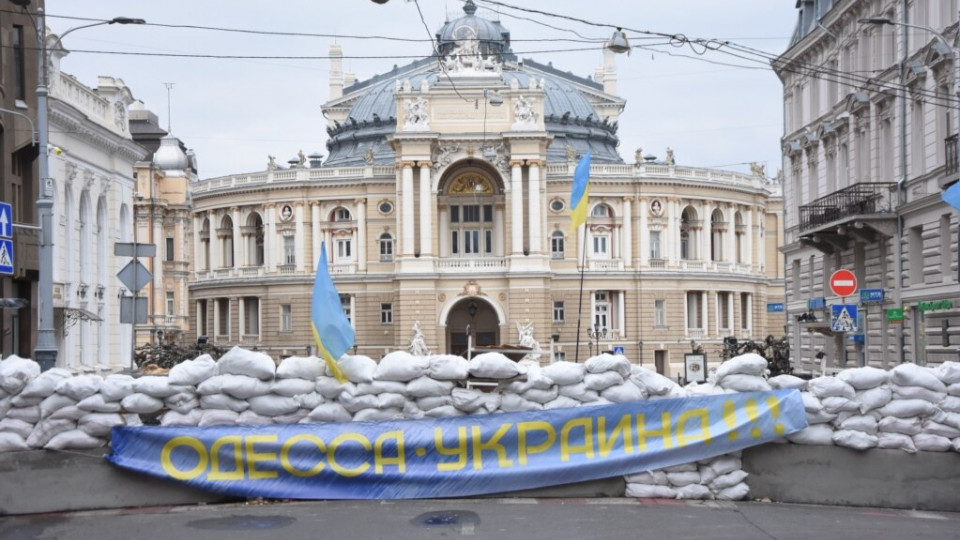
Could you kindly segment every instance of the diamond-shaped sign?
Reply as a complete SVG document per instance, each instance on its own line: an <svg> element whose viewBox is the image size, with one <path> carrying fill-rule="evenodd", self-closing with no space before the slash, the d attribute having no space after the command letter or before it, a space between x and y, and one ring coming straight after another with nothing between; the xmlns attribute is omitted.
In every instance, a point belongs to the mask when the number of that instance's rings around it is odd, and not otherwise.
<svg viewBox="0 0 960 540"><path fill-rule="evenodd" d="M152 281L153 277L149 270L137 260L133 260L124 267L117 275L126 288L131 291L138 291Z"/></svg>

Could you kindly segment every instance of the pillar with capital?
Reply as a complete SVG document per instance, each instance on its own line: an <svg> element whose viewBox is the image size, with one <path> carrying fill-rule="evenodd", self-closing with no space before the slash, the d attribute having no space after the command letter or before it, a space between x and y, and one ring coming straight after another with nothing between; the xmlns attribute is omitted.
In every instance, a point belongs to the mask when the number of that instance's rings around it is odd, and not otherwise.
<svg viewBox="0 0 960 540"><path fill-rule="evenodd" d="M319 262L321 243L323 239L323 231L321 225L320 204L317 200L310 203L311 213L312 240L311 245L311 270L315 270L318 262Z"/></svg>
<svg viewBox="0 0 960 540"><path fill-rule="evenodd" d="M367 266L367 249L368 245L367 238L366 209L366 199L361 198L355 201L357 212L357 229L356 238L357 267L359 271L365 271Z"/></svg>
<svg viewBox="0 0 960 540"><path fill-rule="evenodd" d="M421 257L433 256L432 242L434 234L432 222L432 190L431 163L428 161L420 161L419 184L419 204L420 232L419 236L420 242L420 253Z"/></svg>
<svg viewBox="0 0 960 540"><path fill-rule="evenodd" d="M541 165L539 161L531 159L528 163L528 192L529 230L528 245L530 254L538 254L542 252L542 236L541 211L542 207L541 192L542 179L541 178Z"/></svg>
<svg viewBox="0 0 960 540"><path fill-rule="evenodd" d="M304 240L305 238L303 220L303 201L297 201L293 203L294 208L295 230L295 264L296 271L300 272L304 270L306 258Z"/></svg>
<svg viewBox="0 0 960 540"><path fill-rule="evenodd" d="M511 244L510 251L511 255L520 255L523 251L523 222L524 218L523 214L522 197L522 161L515 160L510 162L511 168L511 190L510 194L511 236Z"/></svg>
<svg viewBox="0 0 960 540"><path fill-rule="evenodd" d="M621 251L625 266L628 268L633 266L632 255L632 197L623 197L623 204L622 235L621 233L622 243L622 249Z"/></svg>
<svg viewBox="0 0 960 540"><path fill-rule="evenodd" d="M272 272L276 271L278 257L276 252L277 248L276 231L276 203L269 203L264 205L266 213L266 217L264 225L264 239L265 265L268 272Z"/></svg>
<svg viewBox="0 0 960 540"><path fill-rule="evenodd" d="M415 213L414 195L413 166L413 162L400 162L401 174L401 192L398 194L401 201L402 209L400 213L401 249L401 255L404 257L412 257L414 253L415 237L415 229L414 225Z"/></svg>

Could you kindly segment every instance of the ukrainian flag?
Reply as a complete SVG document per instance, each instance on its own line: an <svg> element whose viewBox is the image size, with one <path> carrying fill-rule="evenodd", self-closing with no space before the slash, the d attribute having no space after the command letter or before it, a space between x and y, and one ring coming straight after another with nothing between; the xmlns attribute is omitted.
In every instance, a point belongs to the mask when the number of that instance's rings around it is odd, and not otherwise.
<svg viewBox="0 0 960 540"><path fill-rule="evenodd" d="M942 194L942 200L953 208L960 210L960 182L956 182Z"/></svg>
<svg viewBox="0 0 960 540"><path fill-rule="evenodd" d="M573 230L587 221L588 207L588 189L591 155L589 150L581 159L575 169L574 173L572 190L570 202L571 214L571 230Z"/></svg>
<svg viewBox="0 0 960 540"><path fill-rule="evenodd" d="M343 312L341 301L339 296L328 273L325 243L322 243L320 260L317 267L311 307L311 325L320 356L324 359L332 374L342 383L346 380L338 366L337 361L355 342L355 332Z"/></svg>

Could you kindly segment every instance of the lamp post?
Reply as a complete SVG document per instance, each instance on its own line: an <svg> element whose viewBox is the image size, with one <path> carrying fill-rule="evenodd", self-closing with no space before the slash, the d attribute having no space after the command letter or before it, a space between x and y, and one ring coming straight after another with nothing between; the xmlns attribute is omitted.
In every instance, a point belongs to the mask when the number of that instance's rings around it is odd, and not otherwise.
<svg viewBox="0 0 960 540"><path fill-rule="evenodd" d="M38 255L39 279L38 287L39 301L39 309L37 341L34 357L44 371L55 367L58 353L53 325L53 242L55 235L52 218L53 202L53 181L49 174L48 139L49 132L47 99L48 95L48 63L45 33L45 16L43 7L37 6L35 18L27 9L31 0L9 0L15 5L21 7L34 23L38 46L37 103L38 174L40 182L40 190L37 203L40 231L40 243ZM80 29L109 24L144 24L145 20L123 17L118 17L113 19L71 28L62 33L58 38L54 46L59 46L66 35Z"/></svg>

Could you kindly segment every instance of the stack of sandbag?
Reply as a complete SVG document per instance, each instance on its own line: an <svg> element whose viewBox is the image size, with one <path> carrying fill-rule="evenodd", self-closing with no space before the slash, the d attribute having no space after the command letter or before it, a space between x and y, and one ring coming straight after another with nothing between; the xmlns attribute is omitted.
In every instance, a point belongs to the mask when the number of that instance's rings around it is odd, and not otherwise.
<svg viewBox="0 0 960 540"><path fill-rule="evenodd" d="M32 386L29 396L21 396L21 391L40 375L40 365L31 360L13 355L0 362L0 451L15 451L29 449L26 441L41 418L39 403L54 393L54 387L59 380L52 378L42 381L44 387Z"/></svg>
<svg viewBox="0 0 960 540"><path fill-rule="evenodd" d="M960 428L958 424L958 415L960 415L960 363L949 361L940 365L935 371L936 375L946 387L946 395L938 405L940 412L937 416L936 420L941 424L949 425L955 428ZM952 446L954 450L960 452L960 437L955 437L952 442Z"/></svg>
<svg viewBox="0 0 960 540"><path fill-rule="evenodd" d="M745 481L748 475L743 470L739 452L692 463L679 465L659 470L647 471L626 476L626 496L640 498L703 499L742 500L749 494L749 488Z"/></svg>
<svg viewBox="0 0 960 540"><path fill-rule="evenodd" d="M172 367L167 376L170 385L180 388L180 392L164 399L167 410L161 418L161 424L171 426L198 426L202 416L200 397L197 387L206 380L215 376L218 372L217 362L209 355L205 354L193 359L182 362Z"/></svg>
<svg viewBox="0 0 960 540"><path fill-rule="evenodd" d="M960 416L944 412L939 408L939 404L947 397L947 386L939 379L937 371L911 363L905 363L897 366L890 371L890 388L892 392L892 400L877 411L881 414L880 424L884 430L911 436L916 450L941 452L952 449L952 440L960 436Z"/></svg>
<svg viewBox="0 0 960 540"><path fill-rule="evenodd" d="M235 347L217 361L217 374L205 380L196 387L202 411L197 426L226 425L238 423L241 414L251 409L251 403L258 403L258 408L244 417L251 424L262 416L259 411L269 410L279 415L283 406L274 407L270 389L275 376L276 365L270 356L260 352L247 350Z"/></svg>
<svg viewBox="0 0 960 540"><path fill-rule="evenodd" d="M727 360L720 365L712 378L712 382L717 386L725 390L740 392L769 391L771 387L764 377L767 372L768 363L766 359L755 353L748 353Z"/></svg>
<svg viewBox="0 0 960 540"><path fill-rule="evenodd" d="M654 400L687 397L687 392L675 382L671 379L660 374L644 366L632 365L630 369L629 382L638 388L645 399ZM619 402L612 397L604 396L614 402Z"/></svg>

